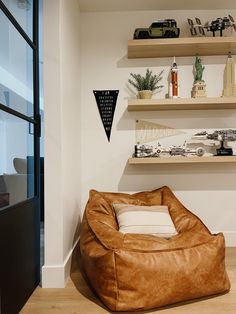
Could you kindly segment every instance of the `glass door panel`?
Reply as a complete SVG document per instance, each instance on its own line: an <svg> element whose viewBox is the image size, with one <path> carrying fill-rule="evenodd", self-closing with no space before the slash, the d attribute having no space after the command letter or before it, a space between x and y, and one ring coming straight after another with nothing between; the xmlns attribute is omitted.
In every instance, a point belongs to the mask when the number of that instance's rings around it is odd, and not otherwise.
<svg viewBox="0 0 236 314"><path fill-rule="evenodd" d="M34 196L34 145L33 124L0 110L0 145L1 149L0 168L0 210L5 207L13 205L23 201Z"/></svg>
<svg viewBox="0 0 236 314"><path fill-rule="evenodd" d="M2 1L17 21L29 37L32 39L32 28L33 22L32 24L33 14L33 0L2 0Z"/></svg>
<svg viewBox="0 0 236 314"><path fill-rule="evenodd" d="M40 128L39 100L38 53L38 0L0 0L0 251L5 253L1 255L0 264L0 314L19 313L24 304L40 281L40 191L39 160L40 152L39 148Z"/></svg>
<svg viewBox="0 0 236 314"><path fill-rule="evenodd" d="M9 21L2 11L0 11L0 40L1 44L0 55L0 103L17 111L28 116L33 116L33 51L32 49Z"/></svg>

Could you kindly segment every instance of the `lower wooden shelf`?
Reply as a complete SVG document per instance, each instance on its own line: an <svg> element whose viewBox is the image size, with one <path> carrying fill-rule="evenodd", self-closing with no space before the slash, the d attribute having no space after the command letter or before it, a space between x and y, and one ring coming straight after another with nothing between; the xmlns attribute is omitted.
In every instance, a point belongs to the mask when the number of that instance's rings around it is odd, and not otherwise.
<svg viewBox="0 0 236 314"><path fill-rule="evenodd" d="M196 156L190 157L184 157L178 156L176 157L161 157L141 158L129 158L128 163L131 164L135 165L142 164L166 164L185 163L236 163L236 156L221 156L201 157Z"/></svg>

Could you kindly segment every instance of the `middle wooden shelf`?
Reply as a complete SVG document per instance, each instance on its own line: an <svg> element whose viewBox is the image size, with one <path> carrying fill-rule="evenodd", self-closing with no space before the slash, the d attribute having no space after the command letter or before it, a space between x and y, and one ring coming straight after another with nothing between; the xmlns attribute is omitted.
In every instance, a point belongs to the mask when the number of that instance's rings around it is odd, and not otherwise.
<svg viewBox="0 0 236 314"><path fill-rule="evenodd" d="M187 98L165 99L132 99L128 101L128 111L149 111L172 110L199 110L232 109L236 109L236 97L220 97L216 98Z"/></svg>

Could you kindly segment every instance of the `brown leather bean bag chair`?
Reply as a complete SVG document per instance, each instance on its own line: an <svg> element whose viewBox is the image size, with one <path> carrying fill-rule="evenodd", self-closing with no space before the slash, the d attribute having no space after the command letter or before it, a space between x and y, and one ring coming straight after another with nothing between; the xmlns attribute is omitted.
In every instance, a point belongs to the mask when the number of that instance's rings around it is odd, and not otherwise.
<svg viewBox="0 0 236 314"><path fill-rule="evenodd" d="M167 186L153 191L137 193L132 195L121 193L102 193L94 190L90 191L90 196L83 219L80 242L83 266L91 286L106 306L113 311L128 311L154 308L187 300L229 291L230 285L225 268L225 246L223 233L212 235L201 220L184 207ZM118 231L118 225L112 205L114 203L120 203L140 205L167 205L178 234L168 240L156 236L137 234L123 234Z"/></svg>

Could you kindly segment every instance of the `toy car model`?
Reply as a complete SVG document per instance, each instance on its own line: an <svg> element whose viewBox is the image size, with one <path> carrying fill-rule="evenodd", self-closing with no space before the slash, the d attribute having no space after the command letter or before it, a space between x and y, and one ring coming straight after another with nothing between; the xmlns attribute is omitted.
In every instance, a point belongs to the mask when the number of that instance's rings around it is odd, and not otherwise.
<svg viewBox="0 0 236 314"><path fill-rule="evenodd" d="M205 131L196 134L191 138L194 139L211 140L220 142L220 148L216 149L216 155L219 156L229 156L233 155L233 149L230 147L224 147L224 143L227 142L236 141L236 130L229 129L227 130L216 130L212 133L208 133Z"/></svg>
<svg viewBox="0 0 236 314"><path fill-rule="evenodd" d="M185 157L189 155L193 155L201 157L205 154L205 149L201 147L194 149L187 148L186 143L182 146L176 146L164 147L159 144L156 148L150 145L143 144L141 145L135 145L135 151L133 156L139 158L151 157L172 156L183 156Z"/></svg>
<svg viewBox="0 0 236 314"><path fill-rule="evenodd" d="M171 147L169 152L171 156L180 156L195 155L200 157L204 155L205 153L205 149L201 147L199 147L195 149L190 149L183 146L178 146L176 147Z"/></svg>
<svg viewBox="0 0 236 314"><path fill-rule="evenodd" d="M207 139L221 141L236 141L236 130L230 129L226 129L228 130L215 130L214 132L210 133L208 133L205 131L195 134L192 138Z"/></svg>
<svg viewBox="0 0 236 314"><path fill-rule="evenodd" d="M142 158L147 157L158 157L158 152L152 147L154 146L148 145L135 145L135 148L134 157Z"/></svg>
<svg viewBox="0 0 236 314"><path fill-rule="evenodd" d="M155 22L152 23L149 28L139 28L135 29L135 30L133 38L136 39L141 39L162 38L174 38L179 37L180 31L180 30L177 26L176 20L172 19L166 19L164 20L159 20Z"/></svg>

